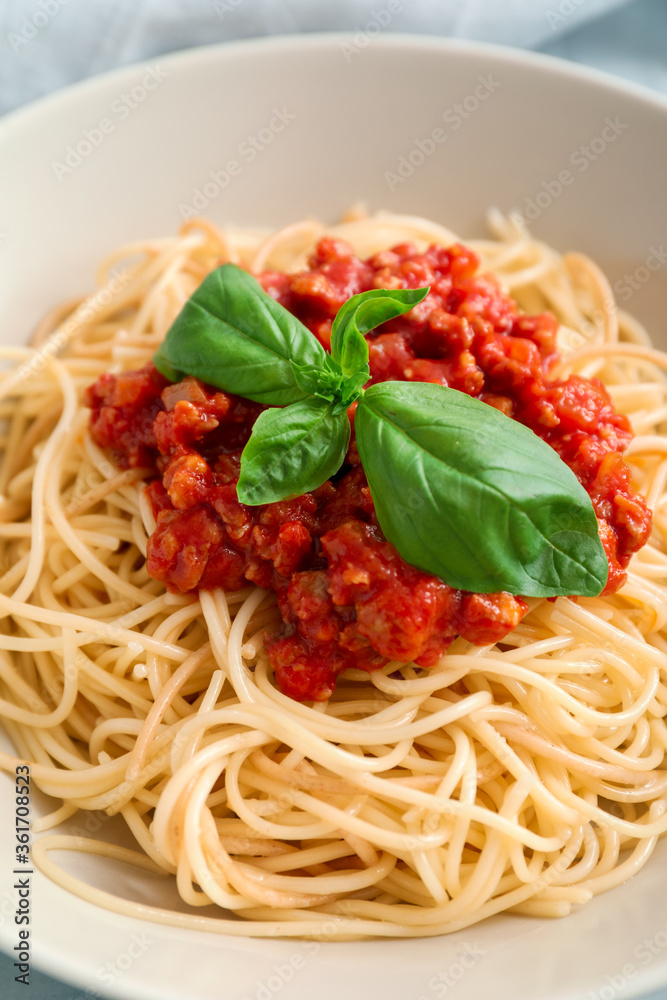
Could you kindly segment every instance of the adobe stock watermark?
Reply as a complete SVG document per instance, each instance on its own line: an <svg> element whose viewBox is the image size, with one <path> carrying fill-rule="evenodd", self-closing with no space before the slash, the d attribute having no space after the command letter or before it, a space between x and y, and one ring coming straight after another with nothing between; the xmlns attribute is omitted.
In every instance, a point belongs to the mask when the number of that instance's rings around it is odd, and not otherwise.
<svg viewBox="0 0 667 1000"><path fill-rule="evenodd" d="M652 938L646 938L633 949L633 957L638 961L625 963L616 973L605 976L605 985L595 990L589 990L586 996L587 1000L612 1000L634 980L642 967L646 967L652 963L656 957L662 953L667 946L667 924L654 934Z"/></svg>
<svg viewBox="0 0 667 1000"><path fill-rule="evenodd" d="M96 970L96 976L104 985L111 986L128 971L137 959L143 956L146 952L155 942L148 935L148 931L144 931L140 934L133 934L125 951L118 954L114 959Z"/></svg>
<svg viewBox="0 0 667 1000"><path fill-rule="evenodd" d="M236 157L229 159L223 167L209 172L209 178L201 186L194 188L189 203L182 202L179 206L180 215L185 220L198 216L229 186L233 178L241 174L245 166L253 162L274 140L280 134L296 119L296 115L284 107L274 107L272 116L267 124L254 134L248 136L237 146Z"/></svg>
<svg viewBox="0 0 667 1000"><path fill-rule="evenodd" d="M232 13L246 1L244 0L213 0L211 5L221 22L227 14Z"/></svg>
<svg viewBox="0 0 667 1000"><path fill-rule="evenodd" d="M68 4L71 0L39 0L36 10L31 14L23 17L18 30L9 32L6 39L15 53L28 44L55 18L62 8Z"/></svg>
<svg viewBox="0 0 667 1000"><path fill-rule="evenodd" d="M116 471L109 461L104 458L99 470L95 468L76 481L75 487L70 496L68 501L67 508L68 512L74 507L88 494L113 476Z"/></svg>
<svg viewBox="0 0 667 1000"><path fill-rule="evenodd" d="M443 112L442 120L448 127L447 129L437 126L425 137L415 139L412 149L399 157L394 170L386 170L383 175L390 191L394 191L398 185L405 183L436 151L442 145L448 141L450 133L457 132L465 123L501 86L501 81L494 79L492 74L478 76L477 86L461 102L457 102Z"/></svg>
<svg viewBox="0 0 667 1000"><path fill-rule="evenodd" d="M525 225L535 221L559 199L565 190L575 182L577 175L586 172L630 126L616 116L606 118L598 135L575 149L570 154L568 160L569 166L562 169L553 177L542 181L540 189L533 196L525 198L522 208L515 208L508 214Z"/></svg>
<svg viewBox="0 0 667 1000"><path fill-rule="evenodd" d="M287 961L273 965L271 974L265 980L257 981L252 992L247 992L243 995L242 1000L273 1000L295 976L300 971L307 965L307 959L316 956L321 948L320 940L304 940L301 945L301 951L293 953ZM322 941L337 935L338 926L334 920L325 923L318 936Z"/></svg>
<svg viewBox="0 0 667 1000"><path fill-rule="evenodd" d="M545 11L545 16L550 28L554 31L560 28L566 23L568 18L578 9L586 3L586 0L561 0L557 7Z"/></svg>
<svg viewBox="0 0 667 1000"><path fill-rule="evenodd" d="M244 995L243 1000L271 1000L284 989L287 984L291 982L295 975L306 966L306 959L302 953L293 953L287 961L273 964L271 974L265 980L256 982L253 993Z"/></svg>
<svg viewBox="0 0 667 1000"><path fill-rule="evenodd" d="M388 0L385 6L373 11L367 21L361 26L356 26L351 40L343 40L340 44L340 49L347 63L351 62L354 57L364 51L368 46L391 22L396 15L405 12L401 0Z"/></svg>
<svg viewBox="0 0 667 1000"><path fill-rule="evenodd" d="M654 273L662 268L667 261L667 251L662 243L659 247L651 246L643 264L638 265L633 272L624 274L623 278L616 281L613 286L614 290L621 301L626 302L632 298L633 294L649 281Z"/></svg>
<svg viewBox="0 0 667 1000"><path fill-rule="evenodd" d="M619 301L627 304L635 293L643 287L667 262L667 249L661 243L658 247L651 246L642 264L613 283L613 289ZM605 295L601 304L592 309L583 320L578 330L564 329L564 342L569 350L576 350L584 346L593 338L607 318L617 308L614 297Z"/></svg>
<svg viewBox="0 0 667 1000"><path fill-rule="evenodd" d="M158 64L147 69L135 85L124 91L110 103L109 113L101 118L89 128L84 129L79 138L66 146L60 160L56 159L51 162L51 168L59 183L72 174L95 150L101 146L108 136L114 134L120 124L128 119L163 82L169 74L165 69Z"/></svg>
<svg viewBox="0 0 667 1000"><path fill-rule="evenodd" d="M468 971L476 966L482 960L487 950L482 948L475 942L464 941L456 945L456 951L459 959L449 964L446 969L440 971L429 979L427 985L429 993L420 995L416 1000L433 1000L434 997L441 1000L447 996L465 976Z"/></svg>
<svg viewBox="0 0 667 1000"><path fill-rule="evenodd" d="M16 372L16 380L23 380L43 370L51 359L60 355L66 348L81 326L93 320L111 301L114 295L129 284L130 274L124 269L120 271L111 270L108 284L100 289L90 298L79 306L60 328L33 357Z"/></svg>
<svg viewBox="0 0 667 1000"><path fill-rule="evenodd" d="M143 931L132 935L125 950L116 955L114 959L97 968L95 972L95 977L103 986L112 987L132 966L139 959L154 945L155 941L148 936L149 931ZM70 996L67 1000L101 1000L103 995L100 990L91 985L85 992L78 992Z"/></svg>
<svg viewBox="0 0 667 1000"><path fill-rule="evenodd" d="M402 496L403 502L394 503L394 512L396 519L403 523L413 519L415 514L422 508L426 501L426 497L424 491L411 486Z"/></svg>

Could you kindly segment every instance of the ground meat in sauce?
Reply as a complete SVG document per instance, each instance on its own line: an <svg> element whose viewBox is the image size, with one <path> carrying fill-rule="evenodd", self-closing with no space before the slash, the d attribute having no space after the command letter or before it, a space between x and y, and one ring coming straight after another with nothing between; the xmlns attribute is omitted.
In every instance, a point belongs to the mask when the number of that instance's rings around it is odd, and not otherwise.
<svg viewBox="0 0 667 1000"><path fill-rule="evenodd" d="M497 642L517 625L528 608L523 599L504 593L482 595L459 591L405 563L381 533L353 438L342 472L315 491L292 500L252 508L237 502L236 490L241 452L262 406L213 389L190 377L172 386L150 365L137 372L102 376L88 391L93 438L124 466L144 466L156 472L148 487L158 524L148 543L148 572L175 593L216 588L239 589L249 581L275 591L284 624L281 633L267 637L266 649L281 691L295 699L322 700L332 694L338 673L352 666L370 671L392 660L431 667L458 634L476 645ZM606 592L614 592L623 583L629 558L648 540L652 518L643 499L634 492L622 453L632 437L627 418L616 413L601 382L576 376L550 382L548 373L555 356L556 319L551 315L523 316L490 276L476 276L476 254L461 245L418 252L408 243L361 261L342 240L320 240L306 271L291 275L268 272L259 277L263 288L299 318L327 348L336 311L350 296L369 289L431 286L431 293L409 313L369 333L371 381L412 380L443 384L475 396L530 427L559 453L591 495L610 568Z"/></svg>

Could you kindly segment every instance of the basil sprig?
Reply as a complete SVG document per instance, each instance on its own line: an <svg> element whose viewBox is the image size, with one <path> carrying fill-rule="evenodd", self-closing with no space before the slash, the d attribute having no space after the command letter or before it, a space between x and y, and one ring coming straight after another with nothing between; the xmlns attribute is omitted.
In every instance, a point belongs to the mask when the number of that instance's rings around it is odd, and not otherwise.
<svg viewBox="0 0 667 1000"><path fill-rule="evenodd" d="M368 348L364 335L387 320L405 313L424 298L429 289L372 290L351 297L339 311L332 325L331 354L325 352L307 328L262 290L254 278L228 263L209 275L176 319L154 361L159 370L173 381L188 373L226 391L273 406L260 414L242 456L237 492L240 501L250 505L268 504L313 490L335 474L343 463L351 435L346 409L357 400L354 431L382 531L406 561L460 589L481 593L502 591L534 597L599 594L607 583L608 565L591 500L571 470L547 444L526 427L465 393L429 383L386 382L363 389L369 377Z"/></svg>

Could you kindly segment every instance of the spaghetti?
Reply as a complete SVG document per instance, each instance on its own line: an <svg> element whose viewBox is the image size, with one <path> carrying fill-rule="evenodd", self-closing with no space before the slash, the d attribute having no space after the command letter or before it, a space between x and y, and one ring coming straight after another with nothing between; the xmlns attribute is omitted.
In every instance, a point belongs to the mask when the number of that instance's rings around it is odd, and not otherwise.
<svg viewBox="0 0 667 1000"><path fill-rule="evenodd" d="M2 357L15 365L1 382L0 543L0 716L21 760L30 761L34 782L64 805L36 822L33 861L45 874L81 897L125 914L228 934L307 937L428 936L458 930L501 911L557 917L632 876L645 864L667 826L667 514L667 356L653 349L638 322L616 311L609 287L596 266L580 254L562 256L529 236L516 221L490 216L497 239L469 243L524 311L552 310L560 318L561 370L603 379L619 411L630 416L636 435L627 452L636 485L655 514L652 540L633 559L625 586L616 595L583 599L531 600L528 614L501 643L477 647L460 637L429 671L394 662L371 673L347 669L327 702L297 703L276 688L263 646L264 631L280 621L273 595L250 585L234 592L169 593L146 572L146 551L156 519L143 487L149 469L118 469L88 434L83 392L100 374L138 368L149 360L184 302L221 257L258 270L298 270L325 227L307 220L273 234L219 229L202 220L188 222L178 237L126 246L104 261L94 299L61 307L44 319L31 348L3 348ZM164 910L113 896L68 873L51 857L54 850L84 850L174 877L188 913ZM438 225L417 218L355 212L330 232L349 241L361 257L406 240L450 246L456 236ZM140 850L49 831L80 810L121 814ZM198 916L197 907L220 906L220 917ZM18 759L2 753L0 765L13 772Z"/></svg>

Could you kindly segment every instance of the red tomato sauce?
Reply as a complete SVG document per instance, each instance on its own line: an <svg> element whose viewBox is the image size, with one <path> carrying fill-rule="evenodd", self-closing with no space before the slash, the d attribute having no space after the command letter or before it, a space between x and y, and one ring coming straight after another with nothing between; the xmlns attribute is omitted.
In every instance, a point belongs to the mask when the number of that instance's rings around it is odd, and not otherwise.
<svg viewBox="0 0 667 1000"><path fill-rule="evenodd" d="M528 608L524 600L506 593L480 595L457 590L406 563L381 533L353 437L342 472L316 490L292 500L252 508L239 503L236 492L241 453L262 406L214 389L190 377L172 386L150 365L139 371L101 377L88 391L92 437L124 466L145 466L155 474L148 487L158 524L148 543L148 572L172 591L184 593L219 587L235 591L250 582L275 591L284 625L279 633L267 636L266 650L281 691L295 699L324 700L333 692L338 674L350 666L370 671L392 660L431 667L458 634L475 644L494 643L516 627ZM554 448L575 473L592 499L610 568L607 594L623 584L629 559L648 539L652 520L643 498L634 492L622 453L632 437L627 418L616 413L600 381L573 376L561 381L547 377L554 360L557 323L552 315L524 316L490 276L477 276L478 258L465 246L431 247L423 254L407 243L362 261L341 240L321 239L305 272L289 275L269 271L260 277L262 287L294 314L328 347L332 320L348 297L371 288L410 288L431 285L429 296L412 310L369 334L371 381L412 380L443 384L475 396L530 427ZM406 483L406 516L411 516L411 493Z"/></svg>

